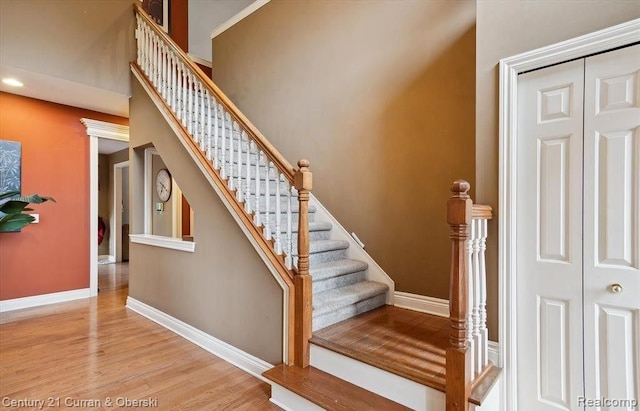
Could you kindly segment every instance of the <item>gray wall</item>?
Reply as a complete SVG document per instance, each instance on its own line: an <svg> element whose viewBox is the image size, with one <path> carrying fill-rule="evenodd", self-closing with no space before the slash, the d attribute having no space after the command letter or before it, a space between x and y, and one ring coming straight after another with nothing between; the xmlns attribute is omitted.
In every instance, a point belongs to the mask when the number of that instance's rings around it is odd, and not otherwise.
<svg viewBox="0 0 640 411"><path fill-rule="evenodd" d="M271 363L276 364L282 362L282 291L231 215L187 153L135 78L132 81L131 115L130 120L131 157L130 169L131 181L132 233L142 233L143 213L144 148L153 143L196 212L195 231L196 251L190 253L131 243L130 258L130 296L154 307L238 348Z"/></svg>
<svg viewBox="0 0 640 411"><path fill-rule="evenodd" d="M475 1L282 1L274 0L213 40L213 79L292 164L301 158L309 158L314 176L314 191L318 198L343 225L362 239L368 252L395 281L398 290L448 299L450 244L446 219L446 203L452 181L462 177L474 184L475 50Z"/></svg>
<svg viewBox="0 0 640 411"><path fill-rule="evenodd" d="M500 59L579 36L640 17L640 2L636 0L628 1L605 0L595 1L556 0L552 1L496 1L480 0L477 4L476 55L476 199L479 203L491 205L494 209L494 218L489 227L489 241L487 247L488 285L489 299L488 303L490 338L497 339L498 321L498 270L497 266L498 252L497 242L498 188L498 161L499 125L498 121L499 89L499 63Z"/></svg>

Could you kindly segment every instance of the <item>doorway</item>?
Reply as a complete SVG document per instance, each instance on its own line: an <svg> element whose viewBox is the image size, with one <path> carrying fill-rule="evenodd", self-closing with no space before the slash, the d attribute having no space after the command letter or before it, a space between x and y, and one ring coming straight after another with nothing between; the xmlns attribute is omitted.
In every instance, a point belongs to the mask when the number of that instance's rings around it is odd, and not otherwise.
<svg viewBox="0 0 640 411"><path fill-rule="evenodd" d="M112 234L111 241L111 249L114 256L115 262L125 262L129 260L129 160L113 164L113 206L112 204L113 215L111 229Z"/></svg>

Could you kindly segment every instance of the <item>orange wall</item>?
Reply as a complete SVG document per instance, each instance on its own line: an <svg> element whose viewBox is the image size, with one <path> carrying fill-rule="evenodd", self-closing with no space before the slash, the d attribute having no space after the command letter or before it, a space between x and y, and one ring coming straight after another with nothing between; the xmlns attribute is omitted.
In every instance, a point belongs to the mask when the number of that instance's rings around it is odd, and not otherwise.
<svg viewBox="0 0 640 411"><path fill-rule="evenodd" d="M37 194L53 196L58 202L33 206L40 215L40 223L25 227L21 233L0 233L0 300L4 300L89 287L89 140L79 118L88 118L127 125L129 119L0 92L0 139L22 142L22 194Z"/></svg>

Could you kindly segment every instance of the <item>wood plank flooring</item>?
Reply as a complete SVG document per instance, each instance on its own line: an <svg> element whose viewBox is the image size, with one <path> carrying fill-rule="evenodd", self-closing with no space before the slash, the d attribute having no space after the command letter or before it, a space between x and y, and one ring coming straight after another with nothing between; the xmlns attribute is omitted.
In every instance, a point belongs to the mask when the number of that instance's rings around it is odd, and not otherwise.
<svg viewBox="0 0 640 411"><path fill-rule="evenodd" d="M38 406L11 406L10 400L44 400L44 408L77 409L110 409L125 405L126 400L147 400L145 408L169 410L280 410L269 401L270 386L147 319L124 308L128 287L128 268L126 264L110 264L99 267L99 297L0 314L0 409L34 409Z"/></svg>
<svg viewBox="0 0 640 411"><path fill-rule="evenodd" d="M315 344L401 376L444 392L445 384L445 357L449 331L449 319L391 306L385 306L341 322L314 333L311 342Z"/></svg>

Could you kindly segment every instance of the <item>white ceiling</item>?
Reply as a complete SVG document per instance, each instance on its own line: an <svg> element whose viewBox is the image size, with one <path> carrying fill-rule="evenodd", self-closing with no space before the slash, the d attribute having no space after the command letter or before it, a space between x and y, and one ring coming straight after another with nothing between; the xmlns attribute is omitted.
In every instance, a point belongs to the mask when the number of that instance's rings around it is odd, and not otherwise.
<svg viewBox="0 0 640 411"><path fill-rule="evenodd" d="M104 154L108 155L128 148L128 143L120 141L103 138L98 138L98 150L99 154Z"/></svg>
<svg viewBox="0 0 640 411"><path fill-rule="evenodd" d="M5 92L76 107L125 117L129 117L129 96L71 81L3 64L0 64L0 78L12 77L24 83L24 87L13 87L0 82L0 90Z"/></svg>

